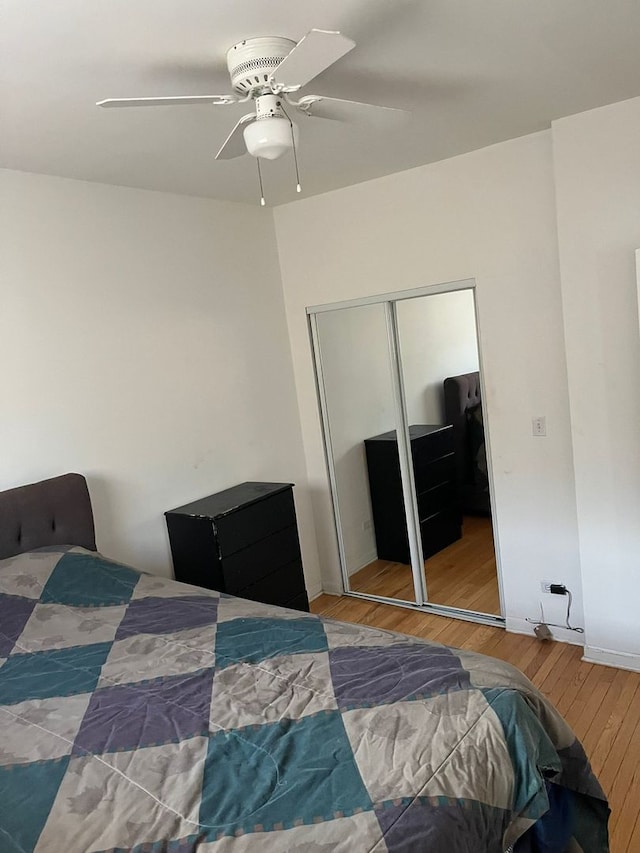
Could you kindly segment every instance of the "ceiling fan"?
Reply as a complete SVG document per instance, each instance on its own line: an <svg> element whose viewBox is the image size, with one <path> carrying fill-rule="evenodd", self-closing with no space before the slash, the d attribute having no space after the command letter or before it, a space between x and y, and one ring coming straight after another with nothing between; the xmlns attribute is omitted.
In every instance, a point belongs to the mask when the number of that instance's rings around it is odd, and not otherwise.
<svg viewBox="0 0 640 853"><path fill-rule="evenodd" d="M239 119L216 154L218 160L232 159L248 153L257 158L277 159L292 149L296 163L297 191L301 192L296 153L298 141L298 127L290 115L342 120L363 120L378 124L407 114L402 110L318 95L307 95L296 100L295 93L355 47L355 42L339 32L311 29L298 43L284 37L260 37L243 40L229 48L226 56L233 92L220 95L207 95L108 99L97 102L98 106L106 108L205 104L220 106L251 103L252 110ZM258 159L258 171L262 190L260 167Z"/></svg>

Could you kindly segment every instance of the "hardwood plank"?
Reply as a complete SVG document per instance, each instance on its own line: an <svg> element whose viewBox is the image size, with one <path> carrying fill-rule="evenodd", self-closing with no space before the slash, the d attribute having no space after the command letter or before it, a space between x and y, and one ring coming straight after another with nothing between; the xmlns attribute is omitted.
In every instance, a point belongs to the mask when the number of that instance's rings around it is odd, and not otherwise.
<svg viewBox="0 0 640 853"><path fill-rule="evenodd" d="M570 670L576 666L580 659L582 654L582 648L558 643L554 645L562 645L562 650L559 656L557 666L551 668L540 682L536 684L552 702L553 698L556 685L564 679L570 678L571 674Z"/></svg>
<svg viewBox="0 0 640 853"><path fill-rule="evenodd" d="M567 710L571 708L578 695L581 691L584 683L593 668L593 664L582 661L581 660L575 668L568 669L563 673L549 697L561 714L565 715Z"/></svg>
<svg viewBox="0 0 640 853"><path fill-rule="evenodd" d="M625 832L629 818L629 809L634 810L634 805L627 802L626 797L634 778L640 759L640 721L634 720L635 725L629 738L623 745L623 752L612 782L610 780L610 773L606 772L602 774L606 781L602 784L612 801L620 806L611 816L611 828L618 838ZM622 826L618 833L618 824L622 820ZM635 807L637 811L637 802Z"/></svg>
<svg viewBox="0 0 640 853"><path fill-rule="evenodd" d="M532 658L523 671L532 682L536 677L541 684L547 676L554 668L557 664L563 650L564 644L555 641L550 649L546 648L545 643L541 643L536 649L536 653Z"/></svg>
<svg viewBox="0 0 640 853"><path fill-rule="evenodd" d="M609 773L609 768L613 768L617 757L611 753L618 739L622 745L628 736L622 727L625 722L629 725L633 718L630 712L640 693L640 676L634 678L634 674L623 671L619 671L615 678L621 682L620 692L616 698L611 697L605 707L608 712L608 716L603 726L597 725L595 720L587 736L585 749L591 757L592 764L603 785L608 784L609 780L605 776L605 768Z"/></svg>
<svg viewBox="0 0 640 853"><path fill-rule="evenodd" d="M580 713L575 715L573 726L574 730L584 745L587 741L587 735L593 728L597 720L606 715L607 711L607 698L614 682L616 674L615 670L609 669L607 673L600 673L600 667L594 667L585 685L586 696L582 702Z"/></svg>
<svg viewBox="0 0 640 853"><path fill-rule="evenodd" d="M635 825L626 848L626 853L637 853L640 849L640 816L636 815ZM630 816L630 820L633 816L633 812ZM620 843L622 843L622 838L620 838Z"/></svg>
<svg viewBox="0 0 640 853"><path fill-rule="evenodd" d="M566 718L578 736L582 740L587 732L595 714L606 695L615 674L614 669L603 668L607 671L601 672L602 668L591 665L591 669L580 686L571 704L567 705L569 693L565 694L558 705L558 709Z"/></svg>

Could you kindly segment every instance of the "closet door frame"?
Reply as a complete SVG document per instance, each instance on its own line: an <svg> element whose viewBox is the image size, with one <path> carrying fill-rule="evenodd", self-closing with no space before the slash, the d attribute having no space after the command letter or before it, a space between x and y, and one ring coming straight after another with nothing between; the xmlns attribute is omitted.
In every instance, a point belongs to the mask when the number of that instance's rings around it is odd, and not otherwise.
<svg viewBox="0 0 640 853"><path fill-rule="evenodd" d="M481 339L475 279L466 279L327 304L310 306L306 308L325 458L344 594L354 597L489 625L505 627L504 615L495 615L429 602L420 534L419 518L413 468L396 306L398 302L441 293L470 290L473 296L480 371L481 398L486 401ZM380 303L384 307L387 331L387 340L392 378L398 448L415 598L415 603L351 590L341 523L336 474L326 391L322 362L322 351L317 317L322 313ZM485 433L493 526L493 533L501 613L504 614L503 586L497 522L494 499L493 468L488 428Z"/></svg>

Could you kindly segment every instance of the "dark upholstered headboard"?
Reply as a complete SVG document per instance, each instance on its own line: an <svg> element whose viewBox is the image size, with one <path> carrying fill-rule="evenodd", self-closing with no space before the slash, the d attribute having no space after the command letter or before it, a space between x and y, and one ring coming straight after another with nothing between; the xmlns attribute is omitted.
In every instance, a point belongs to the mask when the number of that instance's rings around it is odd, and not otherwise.
<svg viewBox="0 0 640 853"><path fill-rule="evenodd" d="M468 409L480 403L481 399L480 377L478 371L444 379L445 409L447 419L451 416L455 418L463 417ZM447 420L449 424L454 422Z"/></svg>
<svg viewBox="0 0 640 853"><path fill-rule="evenodd" d="M0 492L0 560L31 550L52 545L75 545L96 551L94 524L90 498L85 478L79 474L70 473L58 477Z"/></svg>
<svg viewBox="0 0 640 853"><path fill-rule="evenodd" d="M458 476L458 488L461 508L464 514L490 515L491 511L490 496L486 464L486 452L484 437L483 416L478 420L477 412L469 423L467 412L482 403L479 371L446 378L443 383L445 403L445 412L446 422L453 424L456 455L456 468ZM482 434L478 437L478 425ZM484 467L479 463L483 457Z"/></svg>
<svg viewBox="0 0 640 853"><path fill-rule="evenodd" d="M466 422L466 411L481 402L480 372L474 372L446 378L443 384L444 390L445 422L454 426L454 441L456 452L456 458L460 480L464 479L467 473Z"/></svg>

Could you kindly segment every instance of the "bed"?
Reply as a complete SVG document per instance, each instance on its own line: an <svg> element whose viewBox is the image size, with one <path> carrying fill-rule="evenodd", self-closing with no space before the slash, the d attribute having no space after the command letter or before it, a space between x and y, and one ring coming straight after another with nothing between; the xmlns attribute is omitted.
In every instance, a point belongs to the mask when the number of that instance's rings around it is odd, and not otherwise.
<svg viewBox="0 0 640 853"><path fill-rule="evenodd" d="M99 851L242 853L250 850L369 853L490 853L502 851L600 853L607 851L607 804L581 747L564 721L521 673L501 661L396 634L251 602L139 572L104 558L96 551L92 513L85 479L74 473L0 494L0 849L5 853L85 853Z"/></svg>
<svg viewBox="0 0 640 853"><path fill-rule="evenodd" d="M445 422L453 426L458 490L462 513L472 515L490 515L491 511L481 394L480 376L478 371L446 378L443 383Z"/></svg>

